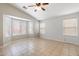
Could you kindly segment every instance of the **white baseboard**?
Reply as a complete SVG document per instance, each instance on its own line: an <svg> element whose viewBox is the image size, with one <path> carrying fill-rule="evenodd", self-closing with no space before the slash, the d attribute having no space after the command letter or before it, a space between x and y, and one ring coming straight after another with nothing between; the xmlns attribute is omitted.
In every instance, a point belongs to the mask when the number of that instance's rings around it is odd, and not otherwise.
<svg viewBox="0 0 79 59"><path fill-rule="evenodd" d="M52 38L45 36L47 37L39 37L41 38L49 40L52 40L61 42L70 44L74 44L79 46L79 44L78 43L68 42L64 41L64 38L59 37L57 38L53 38L52 36Z"/></svg>

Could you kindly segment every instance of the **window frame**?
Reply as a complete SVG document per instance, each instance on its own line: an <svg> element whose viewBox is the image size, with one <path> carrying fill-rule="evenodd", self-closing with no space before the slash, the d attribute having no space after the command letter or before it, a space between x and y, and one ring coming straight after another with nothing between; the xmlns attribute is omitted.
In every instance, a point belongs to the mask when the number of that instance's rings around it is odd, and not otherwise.
<svg viewBox="0 0 79 59"><path fill-rule="evenodd" d="M71 20L74 19L76 20L75 23L76 21L75 26L71 26L65 27L64 25L64 21L63 22L63 35L68 36L78 36L78 22L77 24L78 19L76 18L70 18L66 19L63 20ZM69 33L65 33L66 30L67 29L68 30L74 30L75 28L75 33L73 32L75 34ZM73 22L73 21L72 20L72 22ZM68 29L68 28L69 28L70 29ZM72 29L72 28L73 28L74 29ZM66 29L65 29L65 28L66 28Z"/></svg>

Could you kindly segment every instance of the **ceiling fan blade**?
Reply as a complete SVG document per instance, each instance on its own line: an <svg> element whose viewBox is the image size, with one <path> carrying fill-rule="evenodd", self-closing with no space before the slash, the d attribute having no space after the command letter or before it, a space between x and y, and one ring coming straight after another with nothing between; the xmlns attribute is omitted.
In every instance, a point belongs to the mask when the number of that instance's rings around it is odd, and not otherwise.
<svg viewBox="0 0 79 59"><path fill-rule="evenodd" d="M33 11L36 12L38 10L36 9Z"/></svg>
<svg viewBox="0 0 79 59"><path fill-rule="evenodd" d="M37 6L40 6L42 4L40 3L36 3Z"/></svg>
<svg viewBox="0 0 79 59"><path fill-rule="evenodd" d="M44 5L48 5L50 3L41 3Z"/></svg>
<svg viewBox="0 0 79 59"><path fill-rule="evenodd" d="M32 6L27 6L30 7L34 7Z"/></svg>
<svg viewBox="0 0 79 59"><path fill-rule="evenodd" d="M42 10L45 11L45 9L41 7Z"/></svg>
<svg viewBox="0 0 79 59"><path fill-rule="evenodd" d="M27 7L25 6L22 7L25 9L27 9Z"/></svg>
<svg viewBox="0 0 79 59"><path fill-rule="evenodd" d="M27 7L33 7L37 5L31 5Z"/></svg>

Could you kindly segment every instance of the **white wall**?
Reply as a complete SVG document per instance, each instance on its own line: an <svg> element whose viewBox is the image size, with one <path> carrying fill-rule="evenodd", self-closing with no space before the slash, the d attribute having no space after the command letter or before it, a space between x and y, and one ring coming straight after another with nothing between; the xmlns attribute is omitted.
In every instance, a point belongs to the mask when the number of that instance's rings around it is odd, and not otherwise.
<svg viewBox="0 0 79 59"><path fill-rule="evenodd" d="M48 39L60 41L64 41L60 38L62 38L62 29L63 31L62 26L62 20L58 18L50 18L41 22L45 22L46 26L45 24L46 28L45 26L45 33L40 35L42 36L41 37Z"/></svg>
<svg viewBox="0 0 79 59"><path fill-rule="evenodd" d="M0 3L0 13L1 13L14 16L22 18L27 18L28 19L35 20L35 18L34 18L28 14L25 13L18 9L13 6L9 5L11 4L4 3Z"/></svg>
<svg viewBox="0 0 79 59"><path fill-rule="evenodd" d="M38 22L35 22L34 27L35 25L34 30L34 34L35 32L37 37L38 36L40 31L39 32L40 28L39 26L40 24L39 20Z"/></svg>
<svg viewBox="0 0 79 59"><path fill-rule="evenodd" d="M46 23L45 33L46 31L46 33L41 35L42 39L43 38L54 40L57 40L58 41L70 43L77 44L79 45L79 12L75 13L67 15L55 17L53 17L43 21L41 21ZM64 36L63 33L63 20L68 18L77 18L78 20L78 36Z"/></svg>
<svg viewBox="0 0 79 59"><path fill-rule="evenodd" d="M37 20L28 14L27 14L22 11L18 9L13 6L12 6L9 4L5 3L1 3L0 6L0 45L4 44L3 43L3 15L9 15L22 18L27 19L29 19L33 21L35 25L37 23L35 22L39 22ZM20 37L19 35L18 39ZM4 41L5 43L5 38ZM36 32L35 34L37 34Z"/></svg>

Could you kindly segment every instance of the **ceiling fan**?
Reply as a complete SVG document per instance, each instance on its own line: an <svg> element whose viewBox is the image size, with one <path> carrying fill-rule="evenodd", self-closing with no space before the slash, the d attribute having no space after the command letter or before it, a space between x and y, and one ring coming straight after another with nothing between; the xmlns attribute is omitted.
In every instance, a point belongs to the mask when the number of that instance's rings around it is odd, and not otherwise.
<svg viewBox="0 0 79 59"><path fill-rule="evenodd" d="M28 9L28 7L34 7L36 9L34 10L35 12L39 9L40 9L44 11L45 11L47 6L49 3L36 3L33 5L31 5L27 7L25 6L23 6L24 9Z"/></svg>

